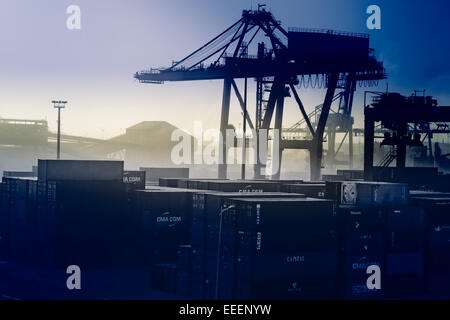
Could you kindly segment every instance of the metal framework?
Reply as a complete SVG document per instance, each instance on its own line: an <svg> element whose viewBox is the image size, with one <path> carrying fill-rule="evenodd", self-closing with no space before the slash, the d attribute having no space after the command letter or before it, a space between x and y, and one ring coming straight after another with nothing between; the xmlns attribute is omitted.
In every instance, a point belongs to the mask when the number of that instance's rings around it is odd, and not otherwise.
<svg viewBox="0 0 450 320"><path fill-rule="evenodd" d="M288 44L289 32L308 32L317 36L332 35L367 38L367 35L339 32L331 30L293 30L286 31L270 12L259 6L257 10L244 10L241 18L223 32L181 60L174 62L171 67L163 69L153 69L136 73L134 77L142 83L163 83L167 81L216 80L224 80L220 129L223 136L229 124L230 97L233 89L246 116L248 126L255 131L272 129L271 124L274 117L274 129L278 129L281 146L279 156L281 162L282 149L307 149L310 153L311 180L319 180L322 161L324 134L328 123L328 135L334 137L336 132L340 130L351 132L350 115L357 82L369 82L385 78L383 65L373 57L373 51L367 52L367 57L359 60L332 58L298 59L290 55ZM284 104L285 98L291 96L295 99L309 131L311 139L303 140L281 140ZM295 86L309 85L326 88L326 93L314 128ZM239 78L254 78L256 82L256 109L254 123L246 109L246 104L234 80ZM337 90L344 90L338 94L342 99L336 118L333 115L331 123L328 118ZM263 36L264 41L258 42L256 55L249 55L248 51L252 43ZM254 166L255 178L262 178L261 169L265 164L258 159L258 164ZM227 164L220 164L218 178L227 178ZM220 149L220 158L225 160L228 151L224 142ZM272 177L280 178L280 168ZM334 157L334 144L328 153Z"/></svg>
<svg viewBox="0 0 450 320"><path fill-rule="evenodd" d="M446 134L450 133L448 123L450 123L450 107L446 106L438 106L437 101L429 97L420 97L416 95L407 98L397 93L366 92L364 100L365 109L364 146L364 168L365 180L376 180L384 168L386 168L396 159L396 168L405 168L406 164L406 155L408 146L422 146L428 137L428 143L431 150L431 141L433 133L442 133ZM380 122L384 133L383 140L380 144L391 146L392 148L375 168L373 163L374 159L374 151L375 131L382 131L375 126L375 122ZM370 105L366 105L367 94L374 95Z"/></svg>

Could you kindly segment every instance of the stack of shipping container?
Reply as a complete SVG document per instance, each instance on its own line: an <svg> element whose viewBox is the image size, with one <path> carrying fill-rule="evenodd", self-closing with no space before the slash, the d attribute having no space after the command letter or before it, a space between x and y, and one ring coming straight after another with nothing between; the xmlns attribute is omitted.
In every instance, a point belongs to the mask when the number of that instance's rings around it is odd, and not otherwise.
<svg viewBox="0 0 450 320"><path fill-rule="evenodd" d="M1 223L1 241L0 245L2 253L1 255L21 262L27 262L30 243L27 236L31 228L30 221L32 220L35 206L37 181L32 178L23 178L3 177L2 180Z"/></svg>
<svg viewBox="0 0 450 320"><path fill-rule="evenodd" d="M158 190L138 190L135 195L136 201L133 210L133 214L137 227L135 231L138 238L138 251L141 252L141 263L148 264L156 263L160 264L175 263L177 259L177 251L179 245L187 244L187 242L192 194L189 190L177 189L170 190L164 189Z"/></svg>
<svg viewBox="0 0 450 320"><path fill-rule="evenodd" d="M338 206L337 212L340 255L339 269L341 274L339 287L340 296L351 299L377 299L385 297L384 283L386 278L390 276L403 275L402 267L397 264L398 255L390 255L386 257L387 241L388 234L398 231L398 220L409 220L407 209L409 190L407 184L378 183L374 182L336 181L328 181L326 187L326 198L334 200ZM370 266L378 266L382 274L381 285L382 290L370 290L367 285L368 274L366 269ZM403 249L412 249L395 246L389 248L389 253L401 254ZM397 211L403 213L393 218L392 211L395 215ZM406 226L406 232L401 234L401 236L407 235L409 230ZM389 228L386 223L388 215L390 220Z"/></svg>
<svg viewBox="0 0 450 320"><path fill-rule="evenodd" d="M281 187L281 191L285 192L294 193L299 193L304 194L309 197L318 198L324 198L325 192L325 183L319 183L309 184L301 183L298 183L294 184L283 184Z"/></svg>
<svg viewBox="0 0 450 320"><path fill-rule="evenodd" d="M140 167L139 170L145 172L146 180L146 185L158 185L160 178L180 178L189 179L189 168L169 167Z"/></svg>
<svg viewBox="0 0 450 320"><path fill-rule="evenodd" d="M130 221L127 216L126 197L126 190L123 181L123 162L117 161L75 161L39 160L38 171L37 208L34 224L35 230L32 235L34 263L52 267L61 267L74 264L90 268L97 268L119 264L128 264L127 258L122 255L127 252L125 245L130 238L129 225Z"/></svg>
<svg viewBox="0 0 450 320"><path fill-rule="evenodd" d="M400 203L393 203L385 210L386 218L386 247L385 252L386 256L385 275L385 293L387 298L416 298L425 295L425 257L427 237L425 231L426 227L425 214L424 210L418 207L403 205Z"/></svg>
<svg viewBox="0 0 450 320"><path fill-rule="evenodd" d="M426 221L425 225L426 243L427 248L425 258L425 267L427 275L425 285L428 293L434 298L450 298L450 197L429 197L415 197L410 200L413 204L423 209Z"/></svg>
<svg viewBox="0 0 450 320"><path fill-rule="evenodd" d="M228 210L224 212L219 248L220 259L219 264L217 297L221 299L297 299L308 298L324 299L337 297L337 288L334 281L337 276L337 257L336 218L333 202L321 199L303 198L235 198L228 201Z"/></svg>
<svg viewBox="0 0 450 320"><path fill-rule="evenodd" d="M214 299L217 293L216 278L217 278L219 253L219 240L221 237L221 231L223 215L229 210L229 199L234 198L275 198L279 199L286 198L304 198L305 195L273 192L217 192L206 191L202 192L197 192L193 194L192 210L189 239L189 243L192 247L191 260L191 281L192 283L191 290L193 297L202 298Z"/></svg>
<svg viewBox="0 0 450 320"><path fill-rule="evenodd" d="M450 196L447 192L411 191L406 183L362 182L362 170L343 170L334 176L324 176L327 182L203 179L189 179L185 168L164 176L166 170L124 171L122 161L74 161L39 160L37 178L30 176L13 177L10 173L3 177L0 187L0 258L47 268L59 269L78 264L84 269L110 269L126 267L149 269L148 286L155 290L197 299L345 299L416 298L427 296L437 298L450 297ZM377 265L381 272L381 290L370 290L367 286L367 267ZM145 186L147 172L153 185L158 178L160 186Z"/></svg>

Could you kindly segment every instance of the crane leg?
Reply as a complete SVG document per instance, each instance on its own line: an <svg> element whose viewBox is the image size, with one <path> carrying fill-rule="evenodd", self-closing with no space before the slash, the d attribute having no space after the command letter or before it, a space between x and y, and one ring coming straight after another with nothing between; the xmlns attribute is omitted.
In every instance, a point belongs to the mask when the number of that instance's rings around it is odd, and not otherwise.
<svg viewBox="0 0 450 320"><path fill-rule="evenodd" d="M228 153L226 141L226 130L228 126L230 105L231 87L232 79L226 78L224 81L223 93L222 106L221 116L220 131L221 134L219 144L219 154L218 177L220 179L227 179L227 157Z"/></svg>
<svg viewBox="0 0 450 320"><path fill-rule="evenodd" d="M336 127L334 123L328 125L328 148L327 152L328 164L330 168L334 168L335 164L336 150L335 148L336 144Z"/></svg>
<svg viewBox="0 0 450 320"><path fill-rule="evenodd" d="M349 129L349 141L348 139L349 147L349 169L353 169L353 157L354 159L353 152L353 126L354 125L350 124Z"/></svg>
<svg viewBox="0 0 450 320"><path fill-rule="evenodd" d="M374 154L374 128L375 126L374 121L370 115L366 112L365 116L364 135L364 180L368 181L372 181L374 178L374 170L373 166Z"/></svg>
<svg viewBox="0 0 450 320"><path fill-rule="evenodd" d="M319 181L321 173L321 168L323 149L323 138L326 124L337 84L339 78L339 74L331 74L329 77L327 93L326 94L321 113L319 119L316 131L311 145L310 152L310 177L312 181Z"/></svg>
<svg viewBox="0 0 450 320"><path fill-rule="evenodd" d="M284 104L284 91L281 91L277 99L277 104L275 116L275 129L277 133L278 137L278 150L272 150L272 168L276 168L274 173L272 171L273 179L279 180L281 175L282 150L281 146L282 132L282 123ZM277 155L278 159L275 158L275 155ZM275 147L276 145L274 142L273 146Z"/></svg>

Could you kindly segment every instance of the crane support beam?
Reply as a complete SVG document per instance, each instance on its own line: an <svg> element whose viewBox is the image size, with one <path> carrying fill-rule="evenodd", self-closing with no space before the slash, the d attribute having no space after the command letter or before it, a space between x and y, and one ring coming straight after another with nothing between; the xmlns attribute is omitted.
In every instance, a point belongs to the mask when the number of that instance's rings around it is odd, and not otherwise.
<svg viewBox="0 0 450 320"><path fill-rule="evenodd" d="M212 43L232 29L232 28L241 23L242 23L243 18L239 19L239 20L224 31L222 33L215 37L204 45L187 56L173 65L172 66L170 69L172 69L179 65L205 48Z"/></svg>
<svg viewBox="0 0 450 320"><path fill-rule="evenodd" d="M247 32L248 24L248 22L247 21L244 25L243 29L240 36L234 52L233 57L235 58L237 57L243 41Z"/></svg>
<svg viewBox="0 0 450 320"><path fill-rule="evenodd" d="M213 64L211 65L213 66L217 66L215 65L219 64L221 58L225 55L227 50L230 46L232 43L233 42L229 42L223 49L221 53L217 58ZM234 34L232 38L233 40L239 32L242 26L242 24L241 24Z"/></svg>
<svg viewBox="0 0 450 320"><path fill-rule="evenodd" d="M281 89L283 86L279 78L275 78L273 83L272 86L267 105L267 108L265 112L263 122L261 128L261 129L265 129L267 130L269 129L273 114L276 102L280 93Z"/></svg>
<svg viewBox="0 0 450 320"><path fill-rule="evenodd" d="M222 106L220 127L220 131L221 135L220 139L219 154L218 177L220 179L227 179L227 163L226 165L227 160L228 152L226 144L226 129L228 128L229 114L230 108L231 86L232 80L233 79L229 78L224 79L223 93Z"/></svg>
<svg viewBox="0 0 450 320"><path fill-rule="evenodd" d="M294 96L295 99L297 103L305 121L309 129L312 136L314 136L315 133L309 118L305 110L301 100L299 97L297 92L293 84L290 84L291 91L293 92Z"/></svg>
<svg viewBox="0 0 450 320"><path fill-rule="evenodd" d="M205 61L217 54L219 52L223 50L240 38L241 38L242 34L238 37L233 37L228 44L224 45L218 49L208 55L195 63L185 70L188 72L192 70L195 70L195 67L200 65ZM254 26L249 29L250 30L254 28Z"/></svg>
<svg viewBox="0 0 450 320"><path fill-rule="evenodd" d="M354 149L353 151L353 124L350 124L349 131L348 130L349 136L349 146L348 144L349 150L349 169L353 169Z"/></svg>
<svg viewBox="0 0 450 320"><path fill-rule="evenodd" d="M320 175L322 159L323 149L323 138L326 124L331 106L339 77L339 75L335 73L330 74L328 81L328 87L322 109L319 119L317 127L316 132L313 139L312 146L310 154L310 158L311 180L316 181L320 180Z"/></svg>
<svg viewBox="0 0 450 320"><path fill-rule="evenodd" d="M341 148L342 148L343 144L349 133L349 131L347 131L341 141L335 153L336 156L337 152L338 154Z"/></svg>
<svg viewBox="0 0 450 320"><path fill-rule="evenodd" d="M364 179L368 181L373 180L374 176L373 168L374 154L374 138L375 123L372 117L365 115L364 134Z"/></svg>
<svg viewBox="0 0 450 320"><path fill-rule="evenodd" d="M284 107L284 91L282 94L278 95L277 102L275 117L275 126L276 134L279 136L277 137L279 144L278 150L272 149L272 159L274 159L276 152L278 157L278 161L276 161L276 171L271 173L274 179L279 180L281 175L282 150L281 146L282 136L282 123ZM272 167L274 163L272 160Z"/></svg>
<svg viewBox="0 0 450 320"><path fill-rule="evenodd" d="M135 74L135 78L141 82L150 81L160 82L173 81L214 80L224 79L225 77L238 78L261 78L275 76L282 76L287 79L301 75L309 75L335 73L355 72L362 81L365 78L376 80L385 78L384 69L376 60L369 60L364 63L352 63L329 60L318 63L291 62L272 60L265 60L243 57L239 58L225 57L225 65L219 65L208 68L200 68L188 70L182 69L171 70L145 71L139 72Z"/></svg>
<svg viewBox="0 0 450 320"><path fill-rule="evenodd" d="M245 112L246 116L246 119L249 126L253 131L254 127L254 126L252 121L248 112L246 112L245 111L245 104L241 94L240 93L234 80L233 78L231 81L231 83L237 98L240 104L243 113Z"/></svg>

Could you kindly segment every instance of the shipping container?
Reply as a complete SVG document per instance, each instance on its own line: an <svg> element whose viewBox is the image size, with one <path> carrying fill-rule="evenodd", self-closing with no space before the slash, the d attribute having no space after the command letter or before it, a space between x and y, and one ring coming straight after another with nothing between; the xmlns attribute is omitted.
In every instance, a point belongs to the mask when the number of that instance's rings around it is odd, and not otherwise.
<svg viewBox="0 0 450 320"><path fill-rule="evenodd" d="M337 292L336 277L305 277L301 276L293 277L285 277L281 276L276 279L268 279L261 281L252 281L236 282L236 299L241 300L325 300L333 300L337 298Z"/></svg>
<svg viewBox="0 0 450 320"><path fill-rule="evenodd" d="M387 245L386 249L388 253L424 252L427 244L427 223L424 209L422 208L409 206L407 207L390 207L385 209L387 221L386 220Z"/></svg>
<svg viewBox="0 0 450 320"><path fill-rule="evenodd" d="M208 190L218 191L225 192L241 192L245 193L260 192L280 192L280 186L277 182L263 181L256 181L234 180L228 181L208 181L207 186Z"/></svg>
<svg viewBox="0 0 450 320"><path fill-rule="evenodd" d="M450 216L448 213L450 209L450 197L413 197L409 200L412 206L416 206L424 210L428 226L432 228L437 227L443 224L450 224Z"/></svg>
<svg viewBox="0 0 450 320"><path fill-rule="evenodd" d="M8 258L8 248L9 226L9 200L6 186L2 183L0 183L0 259L4 259Z"/></svg>
<svg viewBox="0 0 450 320"><path fill-rule="evenodd" d="M184 185L180 186L179 184L180 180L186 180L187 182L187 179L173 178L159 178L159 182L158 185L162 187L168 187L175 188L180 187L187 188L187 183Z"/></svg>
<svg viewBox="0 0 450 320"><path fill-rule="evenodd" d="M36 178L37 176L37 172L35 171L3 171L3 177L7 177L24 178Z"/></svg>
<svg viewBox="0 0 450 320"><path fill-rule="evenodd" d="M336 175L330 174L326 175L325 173L323 176L322 174L322 181L326 181L324 182L331 181L342 181L349 180L345 175L341 175L337 174Z"/></svg>
<svg viewBox="0 0 450 320"><path fill-rule="evenodd" d="M373 255L378 255L382 256L385 251L385 232L361 232L349 232L345 234L344 239L343 248L343 252L348 255L356 256Z"/></svg>
<svg viewBox="0 0 450 320"><path fill-rule="evenodd" d="M450 298L450 274L447 270L447 272L431 272L427 275L426 280L426 291L427 295L434 299L438 299L447 300Z"/></svg>
<svg viewBox="0 0 450 320"><path fill-rule="evenodd" d="M332 201L308 198L253 198L241 199L237 198L230 200L233 204L223 214L222 226L218 228L220 233L218 244L220 260L216 278L219 279L217 291L217 296L221 299L230 299L241 295L237 288L237 283L257 284L269 283L284 276L297 280L306 279L308 274L319 278L330 278L330 273L336 276L337 262L336 215ZM336 292L319 291L325 296L335 296ZM311 264L305 264L304 268L299 267L305 259ZM290 260L283 267L284 259ZM243 298L257 298L250 296L241 296ZM254 292L254 287L250 286L250 292ZM312 298L316 292L309 294ZM273 261L271 266L268 261Z"/></svg>
<svg viewBox="0 0 450 320"><path fill-rule="evenodd" d="M210 182L222 182L231 181L227 179L189 179L191 180L187 181L187 188L191 189L204 190L210 190L209 183Z"/></svg>
<svg viewBox="0 0 450 320"><path fill-rule="evenodd" d="M190 297L196 299L204 299L207 293L205 292L207 283L206 282L205 267L204 269L205 263L204 261L205 255L204 251L197 249L192 245L190 265L191 275L191 286Z"/></svg>
<svg viewBox="0 0 450 320"><path fill-rule="evenodd" d="M177 252L179 245L187 244L192 200L192 193L187 190L171 189L172 190L140 190L136 191L136 201L134 211L134 215L137 221L138 227L137 233L139 238L139 251L142 252L144 263L175 263L177 258Z"/></svg>
<svg viewBox="0 0 450 320"><path fill-rule="evenodd" d="M85 160L42 160L38 159L38 179L41 181L61 181L65 180L76 181L110 181L123 182L123 173L124 161L107 161Z"/></svg>
<svg viewBox="0 0 450 320"><path fill-rule="evenodd" d="M139 189L145 189L145 172L143 171L129 171L129 170L123 172L123 182L126 186L129 191Z"/></svg>
<svg viewBox="0 0 450 320"><path fill-rule="evenodd" d="M399 206L408 204L409 192L408 184L375 182L350 182L347 181L343 182L337 182L337 186L335 190L334 196L338 193L340 183L340 199L337 200L339 204L364 207L375 206L387 206L392 205Z"/></svg>
<svg viewBox="0 0 450 320"><path fill-rule="evenodd" d="M337 210L339 232L343 234L350 232L385 232L386 214L384 208L370 208L364 207L364 208L352 206L340 205Z"/></svg>
<svg viewBox="0 0 450 320"><path fill-rule="evenodd" d="M357 179L360 180L364 179L364 170L350 170L344 169L346 170L337 170L337 175L341 175L345 176L345 179L343 180L353 180Z"/></svg>
<svg viewBox="0 0 450 320"><path fill-rule="evenodd" d="M430 167L412 167L400 168L394 167L382 168L376 167L374 168L376 176L379 176L379 180L382 181L394 183L406 183L413 189L430 189L442 191L446 190L441 190L442 186L440 185L446 180L440 181L441 174L439 176L438 168Z"/></svg>
<svg viewBox="0 0 450 320"><path fill-rule="evenodd" d="M181 296L189 297L191 293L192 277L191 263L192 255L192 245L180 245L177 252L177 264L176 262L177 270L177 274L176 293Z"/></svg>
<svg viewBox="0 0 450 320"><path fill-rule="evenodd" d="M193 193L193 207L189 241L192 246L196 250L198 255L203 255L199 260L201 264L200 269L201 269L199 277L205 280L201 282L207 282L211 283L215 278L217 268L218 249L217 245L219 236L219 228L221 212L230 206L229 202L231 198L304 198L305 196L300 194L278 193L266 192L268 193L241 193L237 192L233 193L216 193L210 191L206 192ZM210 276L205 276L208 272Z"/></svg>
<svg viewBox="0 0 450 320"><path fill-rule="evenodd" d="M296 193L304 194L308 197L315 198L324 198L325 194L325 183L322 183L318 184L291 184L283 185L282 190L283 192Z"/></svg>
<svg viewBox="0 0 450 320"><path fill-rule="evenodd" d="M360 300L383 299L385 294L384 291L385 284L384 277L384 254L366 255L347 255L345 254L341 256L340 263L340 270L338 279L339 285L339 296L346 299L355 300ZM381 289L369 289L367 285L367 281L370 275L366 272L370 266L376 266L379 268L381 279Z"/></svg>
<svg viewBox="0 0 450 320"><path fill-rule="evenodd" d="M450 174L441 174L434 177L434 182L432 186L433 188L433 190L444 192L450 192Z"/></svg>
<svg viewBox="0 0 450 320"><path fill-rule="evenodd" d="M176 264L174 263L172 264L152 264L150 268L150 279L149 284L150 288L158 291L162 291L167 293L176 294L177 271Z"/></svg>
<svg viewBox="0 0 450 320"><path fill-rule="evenodd" d="M6 256L13 260L21 262L27 262L28 247L30 241L29 236L35 208L37 179L33 178L17 178L3 177L2 181L4 196L4 200L6 204L3 219L6 224L2 227L6 248Z"/></svg>
<svg viewBox="0 0 450 320"><path fill-rule="evenodd" d="M412 198L450 198L450 193L446 192L427 191L419 190L410 190L409 194L411 199Z"/></svg>
<svg viewBox="0 0 450 320"><path fill-rule="evenodd" d="M91 268L126 265L135 261L134 225L127 208L125 185L121 181L39 181L36 213L30 250L33 262L39 264L50 267L62 267L74 264Z"/></svg>
<svg viewBox="0 0 450 320"><path fill-rule="evenodd" d="M139 170L141 171L145 171L146 175L146 183L158 183L160 178L182 178L189 179L189 168L171 167L173 168L167 167L140 167Z"/></svg>
<svg viewBox="0 0 450 320"><path fill-rule="evenodd" d="M387 298L395 298L399 299L412 298L416 297L417 298L423 297L425 293L425 272L424 251L418 252L392 253L386 255L385 277L385 294Z"/></svg>
<svg viewBox="0 0 450 320"><path fill-rule="evenodd" d="M130 210L135 202L135 195L134 191L137 190L144 190L146 189L145 180L145 172L143 171L124 171L123 180L126 192L127 206Z"/></svg>

